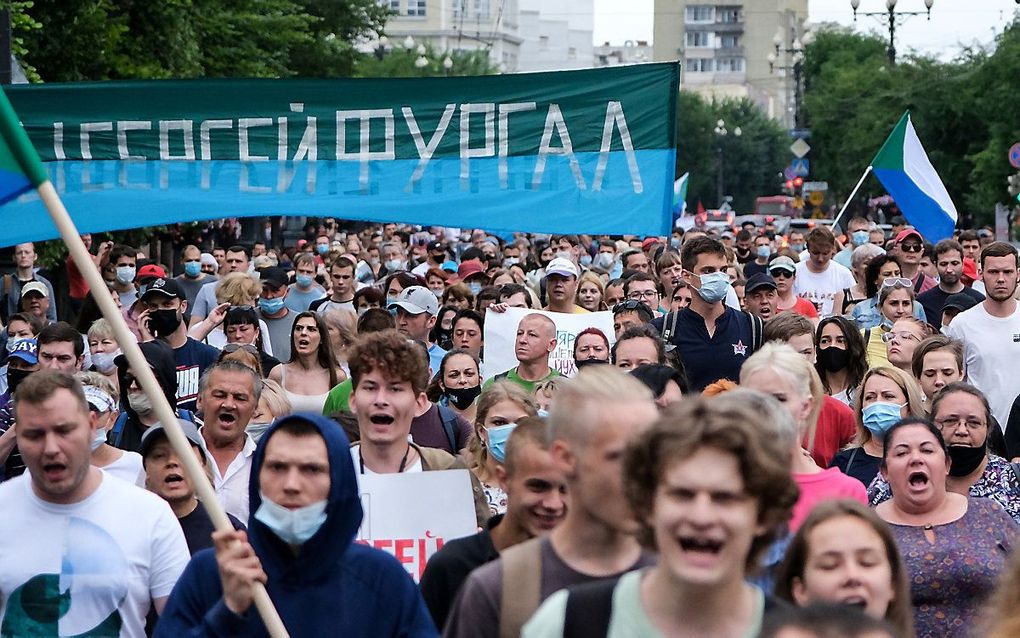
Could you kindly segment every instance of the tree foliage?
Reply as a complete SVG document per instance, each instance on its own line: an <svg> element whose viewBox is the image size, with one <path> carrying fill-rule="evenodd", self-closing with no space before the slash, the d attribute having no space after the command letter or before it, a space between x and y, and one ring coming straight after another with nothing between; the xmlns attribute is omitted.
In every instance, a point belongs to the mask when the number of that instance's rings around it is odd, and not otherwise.
<svg viewBox="0 0 1020 638"><path fill-rule="evenodd" d="M1020 124L1012 114L1011 102L1020 92L1020 26L1015 22L999 36L992 51L968 50L955 60L944 62L922 56L899 57L895 66L888 64L883 39L842 28L823 29L806 51L804 104L811 133L812 178L825 180L840 202L848 195L904 111L909 109L917 133L966 223L989 223L996 203L1009 201L1005 179L1012 170L1007 159L1008 148L1020 139ZM885 192L878 180L869 178L853 206L862 210L864 199Z"/></svg>
<svg viewBox="0 0 1020 638"><path fill-rule="evenodd" d="M692 208L699 200L707 208L719 207L717 185L720 157L722 161L724 194L734 197L731 206L740 213L753 212L756 196L778 194L781 183L779 176L785 163L788 143L783 129L777 122L769 118L752 101L730 99L709 101L694 93L682 91L678 100L677 125L677 174L690 173L687 202ZM718 136L714 133L718 119L723 119L729 133L725 136ZM733 134L737 126L741 129L740 137Z"/></svg>
<svg viewBox="0 0 1020 638"><path fill-rule="evenodd" d="M355 66L355 75L362 77L418 77L491 75L499 72L498 68L491 63L488 50L458 51L440 52L430 44L426 43L408 48L404 46L381 48L374 53L360 56ZM427 63L420 67L417 62L422 57ZM450 68L445 68L444 63L447 58L451 61Z"/></svg>

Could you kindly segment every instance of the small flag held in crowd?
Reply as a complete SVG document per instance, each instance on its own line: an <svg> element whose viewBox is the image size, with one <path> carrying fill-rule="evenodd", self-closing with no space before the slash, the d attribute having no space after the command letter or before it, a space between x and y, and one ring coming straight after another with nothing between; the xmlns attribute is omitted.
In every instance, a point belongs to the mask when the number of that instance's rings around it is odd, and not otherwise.
<svg viewBox="0 0 1020 638"><path fill-rule="evenodd" d="M6 95L0 90L0 206L8 202L48 180L48 175L32 145Z"/></svg>
<svg viewBox="0 0 1020 638"><path fill-rule="evenodd" d="M673 195L673 216L674 220L682 215L686 207L686 198L688 189L689 177L689 173L685 173L674 182Z"/></svg>
<svg viewBox="0 0 1020 638"><path fill-rule="evenodd" d="M872 162L873 171L895 201L908 221L928 240L934 242L950 237L957 223L958 213L944 185L930 161L914 129L908 110L901 118Z"/></svg>

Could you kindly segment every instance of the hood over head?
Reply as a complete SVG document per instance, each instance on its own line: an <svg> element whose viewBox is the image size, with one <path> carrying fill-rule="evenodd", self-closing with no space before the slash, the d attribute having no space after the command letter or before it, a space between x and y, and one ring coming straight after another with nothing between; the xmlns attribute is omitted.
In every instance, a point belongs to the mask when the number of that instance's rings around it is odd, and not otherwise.
<svg viewBox="0 0 1020 638"><path fill-rule="evenodd" d="M256 551L270 580L279 579L308 582L316 580L328 574L355 539L363 519L363 515L356 473L351 457L349 440L341 427L335 422L323 416L309 413L299 413L282 417L274 422L261 438L253 455L249 487L250 518L247 523L249 540ZM330 468L331 483L327 499L326 522L302 547L296 556L290 547L254 516L262 502L259 479L267 445L281 425L292 421L300 421L312 425L325 440Z"/></svg>

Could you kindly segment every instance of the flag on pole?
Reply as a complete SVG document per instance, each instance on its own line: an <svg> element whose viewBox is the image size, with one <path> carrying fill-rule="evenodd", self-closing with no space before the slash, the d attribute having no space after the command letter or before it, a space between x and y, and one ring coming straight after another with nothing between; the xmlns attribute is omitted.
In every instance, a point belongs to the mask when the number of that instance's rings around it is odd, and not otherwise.
<svg viewBox="0 0 1020 638"><path fill-rule="evenodd" d="M950 237L956 225L958 213L946 189L921 144L907 110L893 130L872 162L873 171L895 201L906 218L928 241L934 242Z"/></svg>
<svg viewBox="0 0 1020 638"><path fill-rule="evenodd" d="M689 173L684 173L681 177L675 180L673 190L673 218L675 220L683 214L686 207L686 198L688 189Z"/></svg>
<svg viewBox="0 0 1020 638"><path fill-rule="evenodd" d="M7 97L0 90L0 206L47 181L49 177Z"/></svg>

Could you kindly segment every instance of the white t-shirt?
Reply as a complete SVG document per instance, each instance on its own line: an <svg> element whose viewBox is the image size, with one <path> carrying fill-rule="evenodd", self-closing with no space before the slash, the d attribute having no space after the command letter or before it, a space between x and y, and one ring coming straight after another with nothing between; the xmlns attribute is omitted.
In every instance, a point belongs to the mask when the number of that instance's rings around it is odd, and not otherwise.
<svg viewBox="0 0 1020 638"><path fill-rule="evenodd" d="M138 486L144 488L145 482L145 474L141 455L135 452L127 451L123 451L123 454L118 459L106 466L99 468L110 475Z"/></svg>
<svg viewBox="0 0 1020 638"><path fill-rule="evenodd" d="M985 309L982 302L958 315L943 331L945 335L961 340L965 347L964 357L967 380L985 394L989 401L992 412L1002 428L1005 428L1013 401L1020 392L1020 380L1015 376L1017 363L1020 359L1020 303L1011 316L1003 318L993 317Z"/></svg>
<svg viewBox="0 0 1020 638"><path fill-rule="evenodd" d="M68 506L42 501L33 491L28 473L0 485L0 592L0 621L7 635L72 636L79 635L145 638L144 621L152 600L168 596L191 557L181 528L167 503L154 494L103 474L101 485L85 500Z"/></svg>
<svg viewBox="0 0 1020 638"><path fill-rule="evenodd" d="M360 475L362 471L359 445L353 445L350 450L356 474ZM420 453L413 464L404 468L404 473L418 473L423 471L423 468ZM378 474L370 470L367 466L363 468L363 474Z"/></svg>
<svg viewBox="0 0 1020 638"><path fill-rule="evenodd" d="M796 278L794 282L794 293L799 297L806 299L815 305L820 317L824 318L833 314L833 306L835 295L844 289L855 286L855 279L849 269L831 260L823 273L810 272L807 261L803 261L796 264Z"/></svg>

